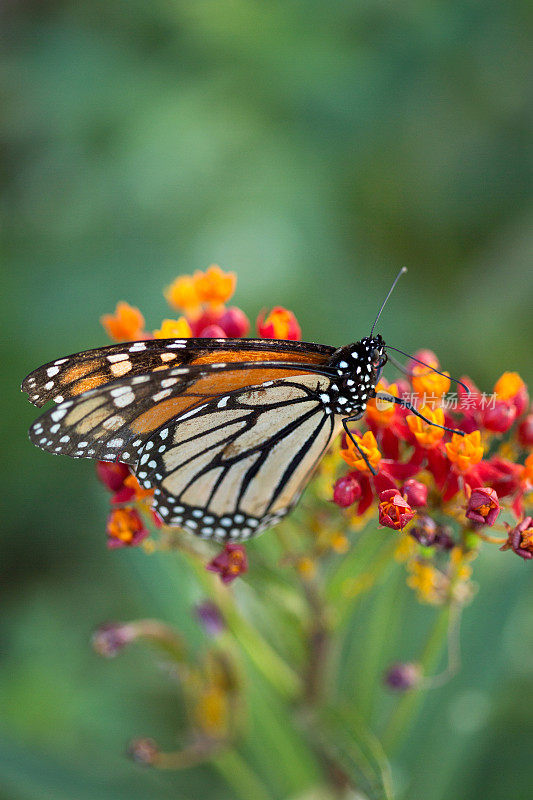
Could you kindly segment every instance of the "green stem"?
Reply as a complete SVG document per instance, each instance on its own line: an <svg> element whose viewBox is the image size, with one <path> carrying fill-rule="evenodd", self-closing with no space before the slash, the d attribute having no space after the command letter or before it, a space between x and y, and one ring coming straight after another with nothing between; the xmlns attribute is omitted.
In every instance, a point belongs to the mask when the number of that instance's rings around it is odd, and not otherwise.
<svg viewBox="0 0 533 800"><path fill-rule="evenodd" d="M302 681L298 675L283 659L260 634L255 627L249 624L236 607L231 590L222 586L218 587L216 578L206 571L204 565L198 562L198 558L193 556L190 562L200 582L206 589L210 596L216 593L216 601L223 615L228 628L257 668L282 695L289 699L293 699L301 694L302 688Z"/></svg>
<svg viewBox="0 0 533 800"><path fill-rule="evenodd" d="M382 667L381 662L383 651L389 640L392 623L392 616L395 610L396 598L402 596L399 592L399 584L403 577L398 569L380 588L376 595L371 612L366 620L366 631L361 634L364 638L364 644L361 650L358 671L359 675L357 697L357 705L359 713L370 724L373 708L376 698L376 685L381 679ZM388 562L379 567L384 573L384 577L391 571L395 565L391 558L387 547Z"/></svg>
<svg viewBox="0 0 533 800"><path fill-rule="evenodd" d="M410 723L423 699L422 691L411 690L405 693L392 713L382 738L384 748L389 756L397 747L401 736ZM429 674L435 668L447 637L450 611L450 606L446 605L441 610L426 643L419 662L424 674Z"/></svg>
<svg viewBox="0 0 533 800"><path fill-rule="evenodd" d="M219 772L230 786L232 786L236 796L238 796L244 800L271 800L271 796L264 785L258 777L250 768L245 761L235 749L229 749L222 752L212 760L212 764Z"/></svg>
<svg viewBox="0 0 533 800"><path fill-rule="evenodd" d="M367 595L370 590L375 586L378 581L382 580L394 565L393 555L397 545L396 540L383 546L382 550L375 558L371 566L366 572L359 573L360 577L364 575L368 575L368 584L362 586L361 591L354 597L342 598L337 607L336 628L341 629L345 626L349 619L353 614L355 603Z"/></svg>

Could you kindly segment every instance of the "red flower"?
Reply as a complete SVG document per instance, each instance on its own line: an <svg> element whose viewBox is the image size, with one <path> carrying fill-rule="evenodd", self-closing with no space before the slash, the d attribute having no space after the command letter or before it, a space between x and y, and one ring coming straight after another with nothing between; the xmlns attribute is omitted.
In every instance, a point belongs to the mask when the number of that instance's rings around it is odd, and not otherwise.
<svg viewBox="0 0 533 800"><path fill-rule="evenodd" d="M187 319L193 336L200 337L205 329L211 326L220 326L220 320L224 312L224 308L222 307L214 308L210 307L202 311L197 315L189 315Z"/></svg>
<svg viewBox="0 0 533 800"><path fill-rule="evenodd" d="M96 468L97 476L110 492L118 492L123 486L125 479L130 475L130 471L127 465L120 463L97 461Z"/></svg>
<svg viewBox="0 0 533 800"><path fill-rule="evenodd" d="M533 519L529 516L526 517L512 529L507 524L508 534L508 541L499 549L504 550L511 549L518 555L524 559L528 560L533 558Z"/></svg>
<svg viewBox="0 0 533 800"><path fill-rule="evenodd" d="M115 508L111 512L108 518L107 527L108 540L107 544L109 548L113 549L131 546L136 546L146 538L149 534L139 514L135 509L129 508Z"/></svg>
<svg viewBox="0 0 533 800"><path fill-rule="evenodd" d="M362 489L357 475L350 473L336 480L333 495L333 501L339 506L343 508L348 507L361 498L362 493Z"/></svg>
<svg viewBox="0 0 533 800"><path fill-rule="evenodd" d="M503 400L496 400L493 406L488 406L483 413L482 422L483 426L488 430L499 433L504 433L509 430L516 418L517 414L515 405L511 401Z"/></svg>
<svg viewBox="0 0 533 800"><path fill-rule="evenodd" d="M425 506L427 502L428 492L427 486L412 478L410 478L403 484L402 493L410 506L419 507Z"/></svg>
<svg viewBox="0 0 533 800"><path fill-rule="evenodd" d="M290 311L277 305L266 317L263 311L257 319L257 328L260 336L264 338L268 338L292 340L301 340L301 329L294 314Z"/></svg>
<svg viewBox="0 0 533 800"><path fill-rule="evenodd" d="M223 583L228 584L247 571L248 565L245 548L239 544L229 542L225 544L224 549L210 562L206 566L207 570L214 572L219 574Z"/></svg>
<svg viewBox="0 0 533 800"><path fill-rule="evenodd" d="M405 499L402 497L397 489L388 489L380 493L379 498L379 523L384 526L389 527L395 530L402 530L409 521L415 516L415 512L411 508Z"/></svg>
<svg viewBox="0 0 533 800"><path fill-rule="evenodd" d="M479 525L485 525L492 526L496 520L501 510L496 491L490 488L481 487L473 490L469 499L466 512L466 518Z"/></svg>
<svg viewBox="0 0 533 800"><path fill-rule="evenodd" d="M480 462L477 468L477 472L480 478L482 483L489 486L495 490L500 498L512 495L520 489L521 485L521 481L524 471L524 467L501 457L495 456L489 460Z"/></svg>
<svg viewBox="0 0 533 800"><path fill-rule="evenodd" d="M518 428L518 432L517 433L520 444L524 447L533 447L533 413L530 413L523 419Z"/></svg>

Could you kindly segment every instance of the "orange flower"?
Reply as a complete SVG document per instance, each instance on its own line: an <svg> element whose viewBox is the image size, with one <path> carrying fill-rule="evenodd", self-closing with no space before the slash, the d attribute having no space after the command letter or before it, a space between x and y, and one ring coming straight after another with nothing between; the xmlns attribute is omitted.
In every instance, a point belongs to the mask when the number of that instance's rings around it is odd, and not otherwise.
<svg viewBox="0 0 533 800"><path fill-rule="evenodd" d="M134 474L130 474L124 481L124 485L134 493L134 497L135 501L144 501L148 499L148 498L153 499L154 490L142 488Z"/></svg>
<svg viewBox="0 0 533 800"><path fill-rule="evenodd" d="M379 463L382 457L377 445L376 439L371 431L367 431L362 437L357 434L353 434L360 449L364 452L373 468L377 469ZM362 472L369 472L368 466L350 438L346 436L346 448L341 449L340 454L349 466L354 468Z"/></svg>
<svg viewBox="0 0 533 800"><path fill-rule="evenodd" d="M437 402L450 388L450 380L449 373L445 372L443 375L430 371L425 367L421 365L415 365L412 370L412 383L414 391L427 398L433 398L433 403Z"/></svg>
<svg viewBox="0 0 533 800"><path fill-rule="evenodd" d="M187 320L183 315L176 320L164 319L160 329L153 332L154 338L188 338L192 336L192 330Z"/></svg>
<svg viewBox="0 0 533 800"><path fill-rule="evenodd" d="M525 460L524 464L525 470L524 469L523 479L529 486L533 487L533 452Z"/></svg>
<svg viewBox="0 0 533 800"><path fill-rule="evenodd" d="M213 263L205 272L197 271L193 278L195 289L200 302L207 303L215 308L223 305L234 294L236 283L236 275L232 272L225 272L217 265Z"/></svg>
<svg viewBox="0 0 533 800"><path fill-rule="evenodd" d="M437 445L443 437L445 431L427 423L415 415L407 415L406 420L409 428L411 432L415 437L419 445L424 448L429 449ZM433 423L440 425L445 425L444 411L440 408L433 410L427 406L423 406L419 411Z"/></svg>
<svg viewBox="0 0 533 800"><path fill-rule="evenodd" d="M186 275L177 277L171 285L165 289L164 294L167 301L171 306L177 309L181 309L194 316L200 314L200 299L198 295L195 278Z"/></svg>
<svg viewBox="0 0 533 800"><path fill-rule="evenodd" d="M519 374L515 372L504 372L494 386L494 391L501 400L509 400L515 397L525 386L525 385Z"/></svg>
<svg viewBox="0 0 533 800"><path fill-rule="evenodd" d="M280 306L275 306L265 319L264 312L260 314L257 320L257 326L260 337L266 338L292 340L301 340L301 329L295 317L294 313Z"/></svg>
<svg viewBox="0 0 533 800"><path fill-rule="evenodd" d="M447 455L450 461L455 464L458 470L462 472L466 472L474 465L480 462L483 456L483 447L481 444L481 435L479 429L463 436L453 433L451 442L445 445Z"/></svg>
<svg viewBox="0 0 533 800"><path fill-rule="evenodd" d="M516 416L521 416L526 410L529 404L529 397L527 387L517 372L505 372L495 384L494 391L500 401L507 401L507 403L512 403L516 411Z"/></svg>
<svg viewBox="0 0 533 800"><path fill-rule="evenodd" d="M130 305L126 302L121 301L116 304L115 314L106 314L101 317L101 322L107 333L110 338L116 341L132 341L147 338L144 328L145 321L143 316L139 309Z"/></svg>
<svg viewBox="0 0 533 800"><path fill-rule="evenodd" d="M395 412L395 404L382 399L375 399L371 398L367 403L366 410L366 414L368 418L378 425L387 426L390 422ZM395 383L388 386L387 380L380 380L375 387L376 392L386 392L394 397L398 397L398 389Z"/></svg>
<svg viewBox="0 0 533 800"><path fill-rule="evenodd" d="M145 527L140 516L137 511L131 508L117 508L112 510L109 516L107 524L108 544L108 548L118 548L128 546L136 546L149 535L149 531Z"/></svg>

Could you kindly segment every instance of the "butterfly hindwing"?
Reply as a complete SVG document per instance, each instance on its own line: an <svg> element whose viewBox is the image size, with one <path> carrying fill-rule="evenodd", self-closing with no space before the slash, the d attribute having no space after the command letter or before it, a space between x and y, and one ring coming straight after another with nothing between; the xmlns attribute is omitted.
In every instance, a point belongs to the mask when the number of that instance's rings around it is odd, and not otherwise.
<svg viewBox="0 0 533 800"><path fill-rule="evenodd" d="M42 366L30 373L24 380L21 387L34 405L41 407L51 400L60 403L116 380L166 370L173 367L203 363L254 360L297 360L320 364L325 363L333 351L332 347L289 341L254 339L219 339L189 338L185 339L153 339L111 345L63 357Z"/></svg>
<svg viewBox="0 0 533 800"><path fill-rule="evenodd" d="M155 487L155 507L166 524L179 527L207 538L239 540L248 538L275 523L294 505L320 459L338 430L335 416L326 414L319 396L329 385L329 378L307 375L297 379L285 378L214 398L182 415L157 431L143 446L136 471L139 481L147 488Z"/></svg>

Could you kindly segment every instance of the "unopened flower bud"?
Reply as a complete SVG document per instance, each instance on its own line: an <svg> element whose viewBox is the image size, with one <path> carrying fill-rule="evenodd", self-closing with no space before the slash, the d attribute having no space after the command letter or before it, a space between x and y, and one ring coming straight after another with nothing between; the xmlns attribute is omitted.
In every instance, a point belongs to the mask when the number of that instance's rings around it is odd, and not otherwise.
<svg viewBox="0 0 533 800"><path fill-rule="evenodd" d="M501 400L496 400L493 406L487 407L484 411L482 420L484 427L488 430L499 433L505 433L511 427L515 420L517 415L515 406L511 401Z"/></svg>
<svg viewBox="0 0 533 800"><path fill-rule="evenodd" d="M409 529L409 534L420 544L425 547L432 546L435 542L438 531L438 526L431 516L423 514L418 517L415 524Z"/></svg>
<svg viewBox="0 0 533 800"><path fill-rule="evenodd" d="M217 605L211 601L207 600L196 606L195 610L198 618L207 634L211 636L218 636L225 628L225 624L219 609Z"/></svg>
<svg viewBox="0 0 533 800"><path fill-rule="evenodd" d="M201 329L198 335L202 338L227 338L227 335L225 331L220 325L216 324L211 324L202 329Z"/></svg>
<svg viewBox="0 0 533 800"><path fill-rule="evenodd" d="M159 754L159 751L156 743L153 739L147 738L139 738L130 742L128 749L128 755L137 763L148 766L154 764Z"/></svg>
<svg viewBox="0 0 533 800"><path fill-rule="evenodd" d="M385 674L384 679L387 686L396 691L405 691L416 687L420 681L422 675L421 670L419 665L412 663L396 663L391 666Z"/></svg>
<svg viewBox="0 0 533 800"><path fill-rule="evenodd" d="M350 473L336 480L333 493L333 501L339 506L343 508L348 507L358 500L360 499L362 492L360 484L356 477L351 473Z"/></svg>
<svg viewBox="0 0 533 800"><path fill-rule="evenodd" d="M522 421L518 427L518 431L517 434L519 443L524 447L528 448L533 447L533 413L529 413Z"/></svg>
<svg viewBox="0 0 533 800"><path fill-rule="evenodd" d="M136 638L136 633L135 629L132 625L119 623L110 622L102 625L96 629L92 636L91 642L93 648L98 655L107 658L113 658L128 644Z"/></svg>
<svg viewBox="0 0 533 800"><path fill-rule="evenodd" d="M232 338L240 338L246 336L250 329L250 323L245 313L239 307L230 307L223 313L218 322L220 326L225 332L227 337Z"/></svg>
<svg viewBox="0 0 533 800"><path fill-rule="evenodd" d="M426 485L410 477L404 484L401 491L410 506L421 507L426 505L427 503L428 490Z"/></svg>

